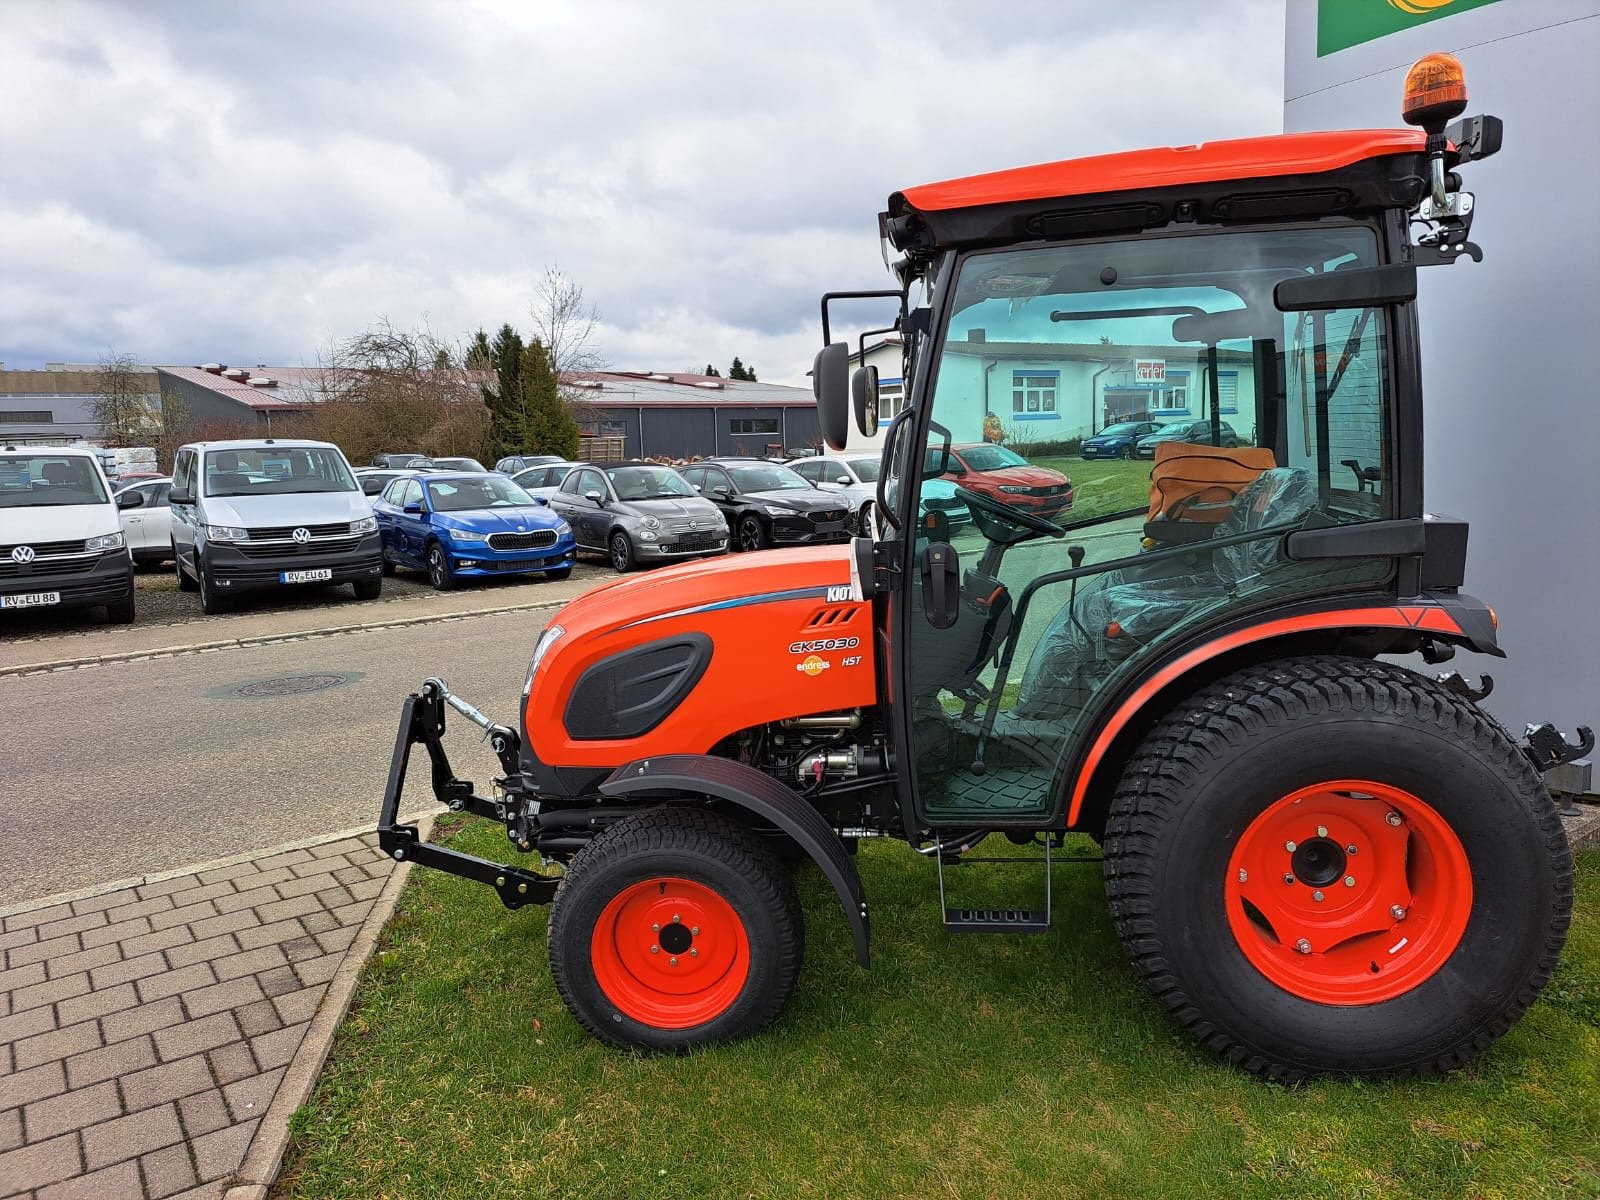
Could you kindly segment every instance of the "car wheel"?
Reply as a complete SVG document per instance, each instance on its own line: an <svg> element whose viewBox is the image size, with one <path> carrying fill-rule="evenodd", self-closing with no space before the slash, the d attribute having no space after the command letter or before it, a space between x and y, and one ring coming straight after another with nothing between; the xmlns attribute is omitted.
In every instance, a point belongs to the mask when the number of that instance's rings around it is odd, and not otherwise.
<svg viewBox="0 0 1600 1200"><path fill-rule="evenodd" d="M184 571L181 560L174 543L172 556L176 574L178 588L180 592L187 592L191 593L197 590L198 586L197 582Z"/></svg>
<svg viewBox="0 0 1600 1200"><path fill-rule="evenodd" d="M1117 456L1121 459L1131 461L1134 456L1133 447L1130 445L1124 447Z"/></svg>
<svg viewBox="0 0 1600 1200"><path fill-rule="evenodd" d="M859 511L857 527L858 536L873 536L873 518L874 506L873 501L869 500L863 503Z"/></svg>
<svg viewBox="0 0 1600 1200"><path fill-rule="evenodd" d="M642 813L612 824L576 856L558 888L551 907L547 934L551 976L564 1002L582 1026L599 1039L620 1047L678 1051L747 1034L772 1022L793 993L803 955L803 916L794 884L774 855L741 825L720 814L688 808L668 808Z"/></svg>
<svg viewBox="0 0 1600 1200"><path fill-rule="evenodd" d="M396 571L396 565L388 558L385 552L381 558L382 574L387 577L391 577L395 575Z"/></svg>
<svg viewBox="0 0 1600 1200"><path fill-rule="evenodd" d="M354 595L357 600L366 601L378 599L381 595L383 586L382 577L376 579L352 581Z"/></svg>
<svg viewBox="0 0 1600 1200"><path fill-rule="evenodd" d="M430 584L438 591L450 590L455 584L453 572L447 556L438 542L429 545L426 558L427 572Z"/></svg>
<svg viewBox="0 0 1600 1200"><path fill-rule="evenodd" d="M573 569L569 566L565 567L549 570L544 573L544 578L554 581L562 581L570 578Z"/></svg>
<svg viewBox="0 0 1600 1200"><path fill-rule="evenodd" d="M127 598L106 605L106 610L109 623L116 624L130 624L134 622L136 614L135 599L131 593Z"/></svg>
<svg viewBox="0 0 1600 1200"><path fill-rule="evenodd" d="M199 594L203 613L213 615L225 612L227 608L227 602L218 591L201 557L197 553L196 560Z"/></svg>
<svg viewBox="0 0 1600 1200"><path fill-rule="evenodd" d="M760 518L753 513L742 516L738 528L738 546L741 551L757 551L767 548L769 541L766 530Z"/></svg>
<svg viewBox="0 0 1600 1200"><path fill-rule="evenodd" d="M609 555L612 567L619 573L626 573L635 567L635 556L631 541L625 532L618 530L612 533L609 542Z"/></svg>

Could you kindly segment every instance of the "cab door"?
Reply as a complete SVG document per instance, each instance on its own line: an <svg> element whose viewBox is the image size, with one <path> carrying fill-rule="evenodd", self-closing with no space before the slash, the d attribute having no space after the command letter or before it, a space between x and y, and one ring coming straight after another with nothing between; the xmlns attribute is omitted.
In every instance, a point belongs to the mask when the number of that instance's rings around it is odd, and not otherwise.
<svg viewBox="0 0 1600 1200"><path fill-rule="evenodd" d="M1378 231L1346 222L1333 227L1215 233L971 253L957 263L905 451L895 455L897 506L907 530L894 650L898 683L907 690L895 703L919 817L931 824L1036 827L1061 820L1074 783L1067 776L1107 700L1126 695L1141 676L1205 628L1303 598L1383 585L1394 574L1393 558L1288 561L1284 538L1299 528L1394 517L1387 477L1356 493L1357 475L1339 462L1388 463L1392 425L1389 316L1381 309L1282 314L1271 301L1273 279L1378 262ZM1162 424L1179 424L1193 448L1226 454L1236 441L1256 449L1236 484L1210 491L1204 504L1151 514L1151 462L1078 458L1077 445L1113 411L1146 411ZM954 466L999 447L1072 480L1071 507L1039 512L1024 481L979 489ZM925 479L951 480L974 520L960 528L914 519Z"/></svg>

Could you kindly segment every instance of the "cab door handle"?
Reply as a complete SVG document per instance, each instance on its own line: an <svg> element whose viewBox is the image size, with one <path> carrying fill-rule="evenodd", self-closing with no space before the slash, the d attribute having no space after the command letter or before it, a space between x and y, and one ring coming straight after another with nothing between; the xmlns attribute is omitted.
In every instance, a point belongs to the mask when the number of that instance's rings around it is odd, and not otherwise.
<svg viewBox="0 0 1600 1200"><path fill-rule="evenodd" d="M944 629L954 625L959 615L959 556L953 547L943 542L931 542L923 548L920 558L920 573L925 617L934 628Z"/></svg>

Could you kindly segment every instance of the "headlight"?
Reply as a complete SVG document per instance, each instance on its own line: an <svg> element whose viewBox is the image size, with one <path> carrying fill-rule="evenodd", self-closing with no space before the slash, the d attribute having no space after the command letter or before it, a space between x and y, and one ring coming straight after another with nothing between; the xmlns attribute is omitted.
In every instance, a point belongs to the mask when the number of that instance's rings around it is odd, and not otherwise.
<svg viewBox="0 0 1600 1200"><path fill-rule="evenodd" d="M376 516L371 516L350 522L350 532L355 534L375 532L377 528Z"/></svg>
<svg viewBox="0 0 1600 1200"><path fill-rule="evenodd" d="M529 693L533 677L542 659L551 647L565 632L564 628L558 624L552 624L542 633L535 647L523 693L525 698Z"/></svg>
<svg viewBox="0 0 1600 1200"><path fill-rule="evenodd" d="M768 514L774 516L789 516L794 515L793 510L782 506L772 505L764 505L764 511Z"/></svg>
<svg viewBox="0 0 1600 1200"><path fill-rule="evenodd" d="M218 542L241 542L249 539L249 532L246 528L240 527L213 525L206 525L206 532L209 539Z"/></svg>
<svg viewBox="0 0 1600 1200"><path fill-rule="evenodd" d="M660 523L659 519L652 516L646 516L641 519L641 526L645 529L653 530L660 528Z"/></svg>
<svg viewBox="0 0 1600 1200"><path fill-rule="evenodd" d="M652 542L658 539L658 535L656 532L649 530L644 530L638 535L642 541Z"/></svg>
<svg viewBox="0 0 1600 1200"><path fill-rule="evenodd" d="M444 531L452 541L464 543L482 543L486 541L486 535L478 532L450 529Z"/></svg>
<svg viewBox="0 0 1600 1200"><path fill-rule="evenodd" d="M1026 494L1031 490L1029 487L1020 485L1003 485L998 489L1002 492L1010 494Z"/></svg>
<svg viewBox="0 0 1600 1200"><path fill-rule="evenodd" d="M86 551L109 551L121 549L124 545L124 536L122 531L112 533L86 539L85 547Z"/></svg>

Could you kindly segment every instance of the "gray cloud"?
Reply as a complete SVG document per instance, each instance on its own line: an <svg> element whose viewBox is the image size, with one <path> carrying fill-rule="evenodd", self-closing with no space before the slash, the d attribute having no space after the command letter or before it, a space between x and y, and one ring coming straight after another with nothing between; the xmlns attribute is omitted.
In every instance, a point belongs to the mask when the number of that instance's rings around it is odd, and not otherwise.
<svg viewBox="0 0 1600 1200"><path fill-rule="evenodd" d="M602 312L601 350L616 366L677 368L744 357L768 378L799 380L816 345L816 297L823 289L882 285L874 218L890 190L933 179L1115 149L1276 131L1281 121L1281 7L1277 0L1222 0L1202 7L1173 0L1019 0L986 9L963 3L777 6L482 0L472 6L350 2L96 4L12 2L0 35L0 260L0 359L15 367L50 359L89 360L110 344L149 361L309 361L323 343L383 317L452 335L522 317L543 264L559 262Z"/></svg>

